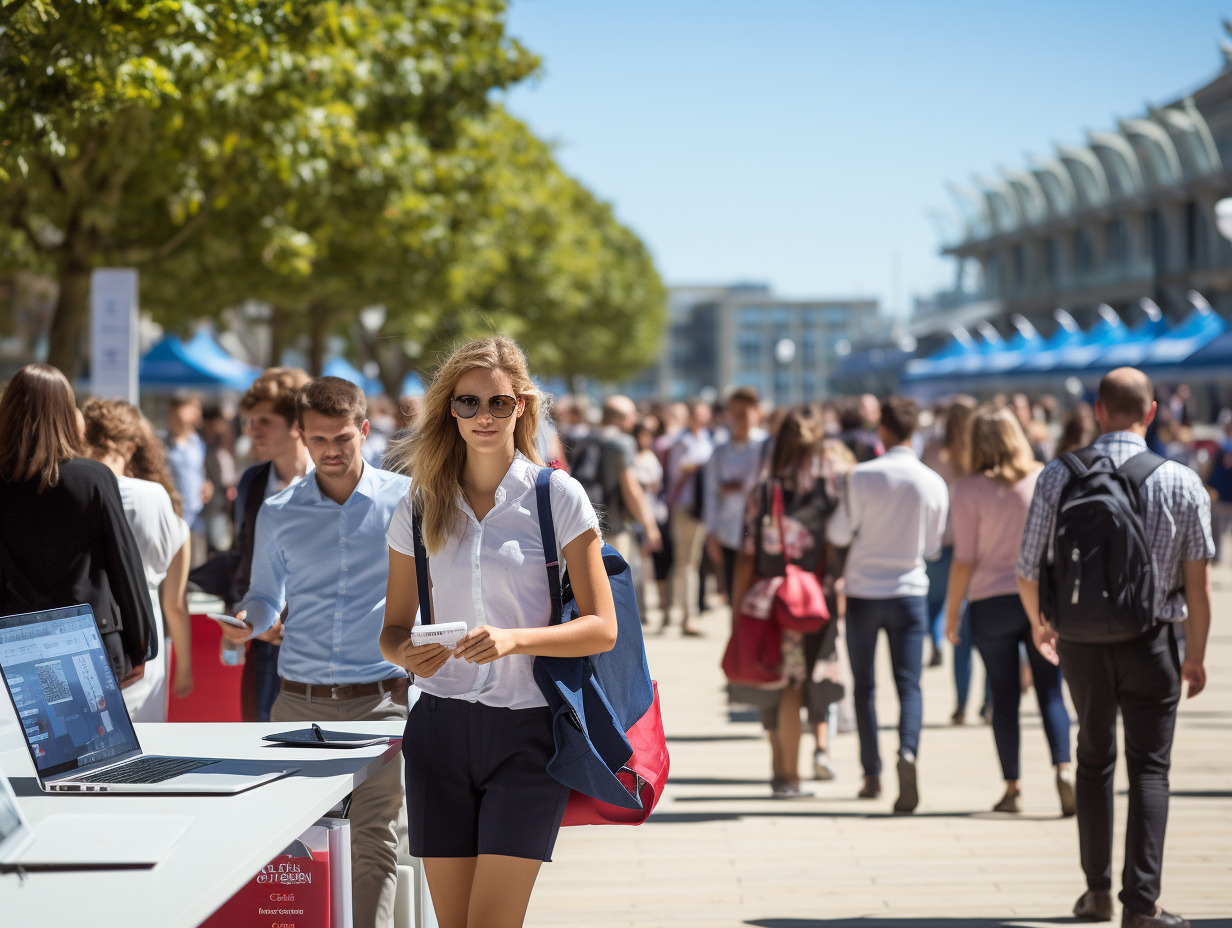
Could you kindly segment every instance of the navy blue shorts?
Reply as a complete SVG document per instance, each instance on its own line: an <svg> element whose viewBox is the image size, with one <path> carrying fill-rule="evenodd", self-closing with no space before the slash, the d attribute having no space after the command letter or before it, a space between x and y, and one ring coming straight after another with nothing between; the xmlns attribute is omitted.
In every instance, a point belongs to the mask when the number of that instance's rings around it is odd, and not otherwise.
<svg viewBox="0 0 1232 928"><path fill-rule="evenodd" d="M545 771L554 751L550 710L546 707L515 710L422 694L409 714L402 748L405 762L410 854L422 858L455 858L492 854L549 862L570 792Z"/></svg>

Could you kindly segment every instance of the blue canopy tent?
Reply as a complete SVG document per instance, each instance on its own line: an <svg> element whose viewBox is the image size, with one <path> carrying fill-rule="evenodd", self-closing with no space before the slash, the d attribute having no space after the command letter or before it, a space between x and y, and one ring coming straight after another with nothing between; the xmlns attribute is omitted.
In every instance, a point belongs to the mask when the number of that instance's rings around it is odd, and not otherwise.
<svg viewBox="0 0 1232 928"><path fill-rule="evenodd" d="M368 377L343 358L335 357L326 362L322 369L322 375L336 377L346 380L357 385L369 396L384 393L384 387L378 379Z"/></svg>
<svg viewBox="0 0 1232 928"><path fill-rule="evenodd" d="M1163 318L1149 318L1138 325L1121 341L1112 345L1082 366L1084 370L1108 370L1124 366L1136 366L1140 364L1152 345L1168 334L1169 326Z"/></svg>
<svg viewBox="0 0 1232 928"><path fill-rule="evenodd" d="M1152 368L1180 364L1227 330L1227 323L1209 308L1199 307L1163 337L1152 341L1143 357L1142 365Z"/></svg>
<svg viewBox="0 0 1232 928"><path fill-rule="evenodd" d="M425 392L425 385L419 376L414 372L409 372L402 381L401 388L401 396L422 396Z"/></svg>
<svg viewBox="0 0 1232 928"><path fill-rule="evenodd" d="M170 392L182 389L241 392L247 389L260 373L260 369L231 357L213 338L208 332L202 331L186 343L176 336L167 336L154 345L141 360L139 368L140 389L147 392Z"/></svg>
<svg viewBox="0 0 1232 928"><path fill-rule="evenodd" d="M950 339L940 350L925 358L918 358L908 361L903 368L902 379L907 382L931 379L951 374L964 363L964 359L975 354L980 349L964 329L957 328Z"/></svg>
<svg viewBox="0 0 1232 928"><path fill-rule="evenodd" d="M1081 340L1068 346L1061 348L1057 356L1056 371L1074 371L1083 369L1114 345L1123 343L1131 339L1134 333L1111 308L1105 305L1100 307L1100 318Z"/></svg>
<svg viewBox="0 0 1232 928"><path fill-rule="evenodd" d="M1018 367L1009 373L1017 375L1029 375L1044 371L1051 371L1060 364L1065 351L1081 344L1087 336L1075 323L1063 324L1046 340L1028 355Z"/></svg>
<svg viewBox="0 0 1232 928"><path fill-rule="evenodd" d="M984 359L980 370L980 374L1000 374L1015 369L1044 347L1045 341L1033 327L1019 329L1010 340L1002 343L999 349L987 355Z"/></svg>
<svg viewBox="0 0 1232 928"><path fill-rule="evenodd" d="M1187 371L1200 371L1204 374L1208 374L1222 370L1225 374L1232 373L1232 331L1226 330L1185 359L1184 366Z"/></svg>
<svg viewBox="0 0 1232 928"><path fill-rule="evenodd" d="M957 377L967 377L978 376L983 373L989 360L1005 349L1005 343L998 332L989 325L985 327L981 322L980 340L976 342L973 348L956 361L952 374Z"/></svg>

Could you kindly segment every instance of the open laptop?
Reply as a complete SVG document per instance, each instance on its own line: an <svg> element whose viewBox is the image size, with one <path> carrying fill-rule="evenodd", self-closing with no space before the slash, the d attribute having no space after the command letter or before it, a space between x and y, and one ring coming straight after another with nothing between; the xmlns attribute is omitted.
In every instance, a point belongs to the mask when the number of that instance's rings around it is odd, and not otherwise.
<svg viewBox="0 0 1232 928"><path fill-rule="evenodd" d="M0 669L34 765L41 790L49 792L198 793L237 793L295 772L296 768L271 770L268 762L146 755L142 751L88 605L82 605L0 617Z"/></svg>

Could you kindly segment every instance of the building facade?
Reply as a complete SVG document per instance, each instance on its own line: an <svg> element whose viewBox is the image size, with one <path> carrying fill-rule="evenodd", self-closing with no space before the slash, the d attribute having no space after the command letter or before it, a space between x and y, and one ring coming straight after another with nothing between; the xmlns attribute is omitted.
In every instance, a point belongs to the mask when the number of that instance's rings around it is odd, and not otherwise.
<svg viewBox="0 0 1232 928"><path fill-rule="evenodd" d="M781 405L817 400L826 394L835 362L851 344L877 331L880 324L878 302L872 298L832 299L789 299L777 296L764 284L739 284L730 286L686 286L669 288L670 324L659 365L627 388L635 398L685 399L691 396L716 397L737 386L754 386L766 401Z"/></svg>
<svg viewBox="0 0 1232 928"><path fill-rule="evenodd" d="M1063 307L1087 327L1101 303L1111 305L1129 324L1141 318L1141 298L1153 300L1169 318L1181 318L1192 308L1186 294L1196 289L1224 316L1232 310L1232 245L1216 230L1215 203L1232 193L1232 63L1212 81L1187 96L1121 121L1112 129L1088 132L1085 145L1058 146L1053 153L949 189L958 207L947 224L948 236L942 252L957 259L955 291L922 304L912 327L921 335L972 322L973 312L1010 333L1010 317L1019 313L1046 334L1055 328L1053 309Z"/></svg>

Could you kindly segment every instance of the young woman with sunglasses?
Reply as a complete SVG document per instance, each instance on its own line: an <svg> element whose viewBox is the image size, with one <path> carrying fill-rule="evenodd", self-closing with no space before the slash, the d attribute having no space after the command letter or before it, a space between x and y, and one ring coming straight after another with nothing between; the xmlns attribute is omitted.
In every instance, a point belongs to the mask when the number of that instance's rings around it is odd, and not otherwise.
<svg viewBox="0 0 1232 928"><path fill-rule="evenodd" d="M550 495L559 551L542 551L534 481L544 465L535 447L542 401L527 372L525 358L514 341L500 336L464 344L443 363L425 394L423 413L407 442L412 488L396 511L389 530L390 562L385 621L379 644L386 658L412 672L422 695L411 711L403 741L411 853L423 859L438 922L444 928L521 926L540 866L550 858L569 792L545 771L554 751L549 710L532 674L537 655L566 657L598 654L614 646L617 627L612 595L602 563L598 519L581 484L561 471L552 474ZM413 646L410 635L420 603L417 589L412 512L421 518L432 590L432 616L437 623L465 621L469 632L452 650L438 644ZM546 564L550 560L566 569L582 615L569 623L548 628L550 609Z"/></svg>

